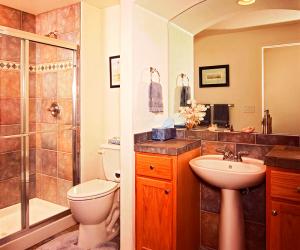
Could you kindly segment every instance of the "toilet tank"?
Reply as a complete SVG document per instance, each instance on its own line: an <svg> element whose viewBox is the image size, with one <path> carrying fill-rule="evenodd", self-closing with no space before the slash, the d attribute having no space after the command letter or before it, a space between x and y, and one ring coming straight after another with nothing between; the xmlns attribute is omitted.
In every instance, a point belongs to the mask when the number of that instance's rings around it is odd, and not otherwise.
<svg viewBox="0 0 300 250"><path fill-rule="evenodd" d="M110 144L102 144L99 152L102 156L103 166L105 176L107 180L119 182L120 180L120 145Z"/></svg>

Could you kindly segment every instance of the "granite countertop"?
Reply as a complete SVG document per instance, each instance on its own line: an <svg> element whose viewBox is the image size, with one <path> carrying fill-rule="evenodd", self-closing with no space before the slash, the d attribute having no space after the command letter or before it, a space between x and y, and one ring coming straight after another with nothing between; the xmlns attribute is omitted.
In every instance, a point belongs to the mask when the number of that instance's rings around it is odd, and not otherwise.
<svg viewBox="0 0 300 250"><path fill-rule="evenodd" d="M159 141L149 140L144 142L138 143L135 144L135 151L138 152L152 153L170 155L179 155L188 151L192 150L201 146L201 140L193 139L170 139L172 140L163 141Z"/></svg>
<svg viewBox="0 0 300 250"><path fill-rule="evenodd" d="M272 150L265 156L265 164L269 166L286 168L293 169L299 169L300 171L300 147L288 146L274 146Z"/></svg>

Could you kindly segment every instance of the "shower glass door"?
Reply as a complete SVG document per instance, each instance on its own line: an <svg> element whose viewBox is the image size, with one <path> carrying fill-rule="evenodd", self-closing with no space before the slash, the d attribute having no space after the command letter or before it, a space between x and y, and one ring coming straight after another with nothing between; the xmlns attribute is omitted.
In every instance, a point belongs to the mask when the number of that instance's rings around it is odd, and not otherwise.
<svg viewBox="0 0 300 250"><path fill-rule="evenodd" d="M77 163L78 153L76 136L78 129L76 110L77 106L76 61L76 45L35 35L24 34L12 29L7 29L9 34L13 33L15 36L4 35L0 28L0 245L20 236L24 231L49 223L50 218L59 218L70 213L67 201L67 190L79 182L79 168Z"/></svg>
<svg viewBox="0 0 300 250"><path fill-rule="evenodd" d="M18 231L22 229L21 212L21 202L22 198L21 191L23 188L21 184L22 172L22 157L23 153L22 148L23 139L21 135L22 128L21 105L23 100L20 80L21 78L21 39L9 36L1 35L0 38L0 239Z"/></svg>
<svg viewBox="0 0 300 250"><path fill-rule="evenodd" d="M29 186L29 224L33 225L68 210L67 192L73 185L73 115L73 82L74 78L73 63L73 51L49 45L33 42L29 42L29 117L30 139L30 173L32 177L30 183L36 183Z"/></svg>

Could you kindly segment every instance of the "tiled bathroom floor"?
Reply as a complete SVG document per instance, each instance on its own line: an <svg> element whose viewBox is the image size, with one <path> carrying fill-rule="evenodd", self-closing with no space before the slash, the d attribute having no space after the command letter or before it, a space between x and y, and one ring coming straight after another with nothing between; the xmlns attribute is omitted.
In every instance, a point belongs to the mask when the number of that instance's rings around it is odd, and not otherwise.
<svg viewBox="0 0 300 250"><path fill-rule="evenodd" d="M34 224L45 219L67 210L69 208L59 205L37 198L34 198L29 200L29 215L30 225ZM0 210L0 239L18 231L21 229L21 204L20 203L1 209Z"/></svg>

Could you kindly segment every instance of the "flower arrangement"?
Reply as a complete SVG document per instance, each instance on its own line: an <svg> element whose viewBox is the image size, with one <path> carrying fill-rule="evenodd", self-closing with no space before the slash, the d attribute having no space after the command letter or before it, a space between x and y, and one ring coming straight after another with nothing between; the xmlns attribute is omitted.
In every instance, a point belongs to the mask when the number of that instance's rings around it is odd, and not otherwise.
<svg viewBox="0 0 300 250"><path fill-rule="evenodd" d="M191 129L195 127L200 124L201 121L204 120L204 116L205 118L207 107L206 109L205 105L197 104L195 100L189 100L188 102L188 106L179 108L179 112L182 117L185 118L185 124L188 129Z"/></svg>

